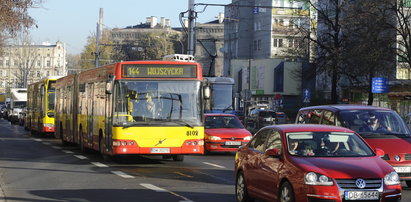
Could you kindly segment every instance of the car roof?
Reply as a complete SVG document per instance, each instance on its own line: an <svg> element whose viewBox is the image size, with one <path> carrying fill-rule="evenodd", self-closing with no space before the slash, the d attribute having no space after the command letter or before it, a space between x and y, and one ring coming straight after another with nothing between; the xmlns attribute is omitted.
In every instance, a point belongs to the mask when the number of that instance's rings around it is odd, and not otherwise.
<svg viewBox="0 0 411 202"><path fill-rule="evenodd" d="M237 117L235 115L226 113L206 113L204 114L205 118L207 116L230 116Z"/></svg>
<svg viewBox="0 0 411 202"><path fill-rule="evenodd" d="M282 124L280 125L273 125L264 127L263 129L271 128L285 132L319 132L323 131L338 132L346 132L355 133L354 131L344 127L328 125L310 124Z"/></svg>
<svg viewBox="0 0 411 202"><path fill-rule="evenodd" d="M305 110L316 109L327 109L333 111L355 110L385 110L390 111L391 109L380 107L368 105L352 104L338 104L334 105L322 105L306 107L300 109L299 111Z"/></svg>

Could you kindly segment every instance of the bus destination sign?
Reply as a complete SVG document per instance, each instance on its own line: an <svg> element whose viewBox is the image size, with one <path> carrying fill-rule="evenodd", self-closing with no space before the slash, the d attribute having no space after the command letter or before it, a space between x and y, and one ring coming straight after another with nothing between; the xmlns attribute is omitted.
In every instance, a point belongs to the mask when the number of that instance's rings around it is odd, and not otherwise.
<svg viewBox="0 0 411 202"><path fill-rule="evenodd" d="M166 64L161 65L155 64L123 64L122 66L123 72L122 70L123 77L128 78L196 78L197 72L197 67L194 65L170 65Z"/></svg>

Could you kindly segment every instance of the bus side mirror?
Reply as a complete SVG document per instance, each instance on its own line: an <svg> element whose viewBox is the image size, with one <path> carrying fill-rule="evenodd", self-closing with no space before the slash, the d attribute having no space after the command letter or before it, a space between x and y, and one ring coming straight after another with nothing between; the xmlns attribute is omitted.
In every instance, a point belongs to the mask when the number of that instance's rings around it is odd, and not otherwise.
<svg viewBox="0 0 411 202"><path fill-rule="evenodd" d="M211 90L209 86L205 86L204 89L204 98L206 99L210 99L210 96Z"/></svg>
<svg viewBox="0 0 411 202"><path fill-rule="evenodd" d="M106 94L112 94L113 90L114 83L115 77L116 79L115 75L109 75L109 76L106 82Z"/></svg>

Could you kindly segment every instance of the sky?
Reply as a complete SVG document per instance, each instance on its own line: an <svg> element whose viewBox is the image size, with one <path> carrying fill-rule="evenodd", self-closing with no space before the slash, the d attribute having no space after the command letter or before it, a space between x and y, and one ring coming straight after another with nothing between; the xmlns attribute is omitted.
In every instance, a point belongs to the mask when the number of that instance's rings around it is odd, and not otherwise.
<svg viewBox="0 0 411 202"><path fill-rule="evenodd" d="M34 43L41 44L46 41L54 45L57 40L65 43L68 54L79 54L83 49L87 41L87 37L95 33L99 16L99 10L103 7L103 23L105 28L121 28L146 22L146 17L155 16L159 19L162 17L169 19L172 27L181 27L179 20L179 14L188 10L188 6L189 0L43 0L42 8L34 8L29 10L30 16L34 18L38 27L31 29L31 36ZM219 12L224 12L224 7L220 6L207 6L203 12L204 6L196 6L195 11L203 13L198 13L197 23L203 23L215 20ZM232 0L195 0L195 3L224 4L229 4Z"/></svg>

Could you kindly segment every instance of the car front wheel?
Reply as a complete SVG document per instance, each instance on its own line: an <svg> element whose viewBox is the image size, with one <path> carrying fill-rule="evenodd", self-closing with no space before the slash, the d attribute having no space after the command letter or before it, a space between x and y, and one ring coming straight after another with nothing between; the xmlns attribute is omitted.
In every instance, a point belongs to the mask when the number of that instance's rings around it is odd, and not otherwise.
<svg viewBox="0 0 411 202"><path fill-rule="evenodd" d="M244 176L242 172L238 173L236 181L235 190L236 198L238 202L251 202L255 200L250 197L249 197L245 181Z"/></svg>
<svg viewBox="0 0 411 202"><path fill-rule="evenodd" d="M294 194L291 184L289 182L285 182L281 185L280 192L280 201L283 202L293 202L295 201Z"/></svg>

